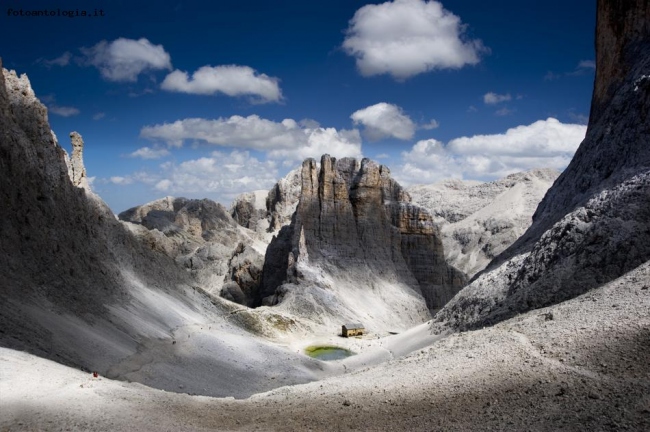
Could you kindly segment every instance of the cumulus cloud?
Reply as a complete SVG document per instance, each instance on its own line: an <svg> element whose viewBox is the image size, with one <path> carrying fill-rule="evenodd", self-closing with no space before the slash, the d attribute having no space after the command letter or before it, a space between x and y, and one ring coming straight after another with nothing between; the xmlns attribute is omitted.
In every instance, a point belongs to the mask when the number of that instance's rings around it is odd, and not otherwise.
<svg viewBox="0 0 650 432"><path fill-rule="evenodd" d="M81 48L81 52L85 55L85 62L97 68L100 72L103 78L109 81L124 82L135 82L140 73L150 70L171 69L170 55L165 51L162 45L154 45L148 40L144 38L137 40L119 38L111 42L102 41L90 48Z"/></svg>
<svg viewBox="0 0 650 432"><path fill-rule="evenodd" d="M245 117L235 115L228 118L220 118L212 120L200 118L190 118L160 125L148 126L141 129L140 136L148 139L164 141L170 145L180 147L185 140L197 140L212 144L224 146L233 146L261 150L277 148L292 148L303 145L306 141L304 132L294 120L286 119L279 123L252 115Z"/></svg>
<svg viewBox="0 0 650 432"><path fill-rule="evenodd" d="M431 182L450 177L457 177L469 179L490 180L500 178L509 174L534 168L547 167L562 170L567 166L585 135L587 129L584 125L564 124L553 118L509 129L504 134L482 135L453 139L445 145L435 139L417 142L410 151L402 153L402 164L393 171L398 180L406 184Z"/></svg>
<svg viewBox="0 0 650 432"><path fill-rule="evenodd" d="M410 118L402 112L401 108L395 105L382 102L354 112L350 117L356 124L360 124L364 126L364 134L370 141L376 141L385 138L396 138L402 140L407 140L412 138L415 132L416 126Z"/></svg>
<svg viewBox="0 0 650 432"><path fill-rule="evenodd" d="M403 80L418 74L437 69L457 69L467 65L477 64L480 60L480 54L487 50L480 40L470 40L464 36L465 27L458 16L444 9L441 3L436 1L414 0L395 0L377 5L366 5L359 9L350 21L343 47L348 55L355 57L358 70L364 76L389 74L398 80Z"/></svg>
<svg viewBox="0 0 650 432"><path fill-rule="evenodd" d="M434 139L418 141L409 152L402 152L402 164L392 171L395 178L401 183L405 185L421 183L432 183L439 180L455 177L462 177L462 168L459 162L446 149L443 143Z"/></svg>
<svg viewBox="0 0 650 432"><path fill-rule="evenodd" d="M50 105L48 105L48 111L53 114L64 117L69 117L77 115L80 113L80 110L74 107L60 106L53 104Z"/></svg>
<svg viewBox="0 0 650 432"><path fill-rule="evenodd" d="M211 120L199 118L182 119L172 123L142 127L140 136L147 139L166 142L168 145L180 147L187 139L215 145L265 151L272 157L299 160L305 157L320 157L322 149L336 157L349 156L361 155L361 141L358 131L338 131L332 128L305 128L292 119L286 119L281 122L276 122L253 115L247 117L235 116Z"/></svg>
<svg viewBox="0 0 650 432"><path fill-rule="evenodd" d="M315 129L305 129L306 140L305 144L294 148L286 149L276 149L268 152L268 156L273 159L289 161L301 161L309 157L318 158L323 154L327 153L336 157L354 157L359 158L362 156L361 149L361 138L358 130L342 130L338 131L334 128L324 128L320 127Z"/></svg>
<svg viewBox="0 0 650 432"><path fill-rule="evenodd" d="M105 117L105 113L101 112L97 112L99 113L94 114L92 118L94 119L92 120L99 120Z"/></svg>
<svg viewBox="0 0 650 432"><path fill-rule="evenodd" d="M208 197L224 203L228 203L241 193L259 189L268 189L277 181L278 173L276 163L272 161L261 161L251 156L249 152L235 150L229 153L214 151L210 156L183 162L179 164L168 162L162 164L153 184L154 189L161 193L179 196L180 195L191 197Z"/></svg>
<svg viewBox="0 0 650 432"><path fill-rule="evenodd" d="M161 85L162 90L194 94L210 95L221 93L231 96L251 96L261 103L281 101L282 94L278 84L279 80L264 74L260 74L249 66L226 65L217 67L205 66L200 68L189 77L188 73L178 70L171 72L164 80Z"/></svg>
<svg viewBox="0 0 650 432"><path fill-rule="evenodd" d="M146 159L158 159L169 155L171 153L166 149L155 149L148 147L143 147L129 154L129 157L139 158Z"/></svg>
<svg viewBox="0 0 650 432"><path fill-rule="evenodd" d="M487 92L483 97L484 103L487 104L497 104L506 101L510 101L512 98L510 94L504 94L500 95L493 92Z"/></svg>

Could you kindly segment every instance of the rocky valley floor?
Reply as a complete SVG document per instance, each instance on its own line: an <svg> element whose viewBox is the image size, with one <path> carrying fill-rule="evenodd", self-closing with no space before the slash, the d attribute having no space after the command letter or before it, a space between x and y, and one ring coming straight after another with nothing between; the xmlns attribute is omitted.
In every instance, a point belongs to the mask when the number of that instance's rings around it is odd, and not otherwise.
<svg viewBox="0 0 650 432"><path fill-rule="evenodd" d="M0 430L120 430L124 431L235 430L644 430L650 429L650 302L650 262L611 283L561 304L527 313L489 328L441 337L436 341L428 324L380 341L385 348L369 345L360 355L332 364L331 369L344 368L339 375L305 384L280 388L240 400L173 393L91 375L28 354L3 348L0 352ZM427 345L401 358L380 362L387 356L420 345Z"/></svg>

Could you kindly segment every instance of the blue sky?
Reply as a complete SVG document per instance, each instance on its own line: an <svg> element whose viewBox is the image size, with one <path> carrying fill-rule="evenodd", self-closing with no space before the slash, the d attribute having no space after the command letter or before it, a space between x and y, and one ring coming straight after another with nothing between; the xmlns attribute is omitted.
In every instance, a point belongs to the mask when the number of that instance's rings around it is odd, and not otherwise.
<svg viewBox="0 0 650 432"><path fill-rule="evenodd" d="M402 184L427 183L450 177L489 180L536 166L564 169L585 134L594 75L595 1L454 1L395 0L391 2L344 0L314 1L113 1L109 3L88 1L15 1L4 2L0 15L3 67L27 74L37 95L49 107L49 120L63 147L69 150L69 131L79 131L85 140L85 163L94 188L116 212L167 195L215 199L227 205L240 192L267 188L306 158L322 155L371 157L387 165ZM52 11L58 16L30 16L34 11ZM92 15L101 9L105 16L80 16L85 11Z"/></svg>

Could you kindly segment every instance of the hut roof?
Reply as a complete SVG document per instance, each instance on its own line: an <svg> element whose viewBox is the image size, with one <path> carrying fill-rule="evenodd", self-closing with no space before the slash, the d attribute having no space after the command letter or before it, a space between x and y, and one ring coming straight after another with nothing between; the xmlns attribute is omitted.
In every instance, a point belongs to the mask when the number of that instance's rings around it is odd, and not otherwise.
<svg viewBox="0 0 650 432"><path fill-rule="evenodd" d="M360 323L348 323L343 325L346 329L362 329L365 327Z"/></svg>

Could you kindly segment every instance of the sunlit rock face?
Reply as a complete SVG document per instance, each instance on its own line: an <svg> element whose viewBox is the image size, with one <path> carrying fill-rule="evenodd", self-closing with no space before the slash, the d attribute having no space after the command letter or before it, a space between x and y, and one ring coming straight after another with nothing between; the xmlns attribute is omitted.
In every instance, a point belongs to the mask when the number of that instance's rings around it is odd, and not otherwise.
<svg viewBox="0 0 650 432"><path fill-rule="evenodd" d="M410 186L407 190L414 203L427 209L433 217L434 221L440 228L446 261L471 277L486 267L491 261L514 243L532 224L532 215L550 187L560 174L557 170L546 168L511 174L501 179L485 183L470 180L448 179L432 184Z"/></svg>
<svg viewBox="0 0 650 432"><path fill-rule="evenodd" d="M589 124L586 136L569 165L550 189L534 214L532 225L522 237L495 260L464 290L438 314L437 319L458 327L477 327L502 320L524 311L564 301L619 277L650 259L650 102L650 2L640 1L600 1L598 5L596 48L596 77Z"/></svg>
<svg viewBox="0 0 650 432"><path fill-rule="evenodd" d="M324 154L319 167L314 159L304 160L301 170L301 193L299 202L291 224L283 229L267 250L260 300L271 304L277 300L276 288L286 281L295 281L301 278L298 262L307 262L333 273L369 274L387 280L398 280L423 296L429 309L437 310L460 289L466 280L464 275L445 263L442 244L438 230L426 210L411 204L409 196L400 185L391 178L388 168L368 159L358 160L351 158L336 159ZM364 285L364 280L359 280L359 285Z"/></svg>

